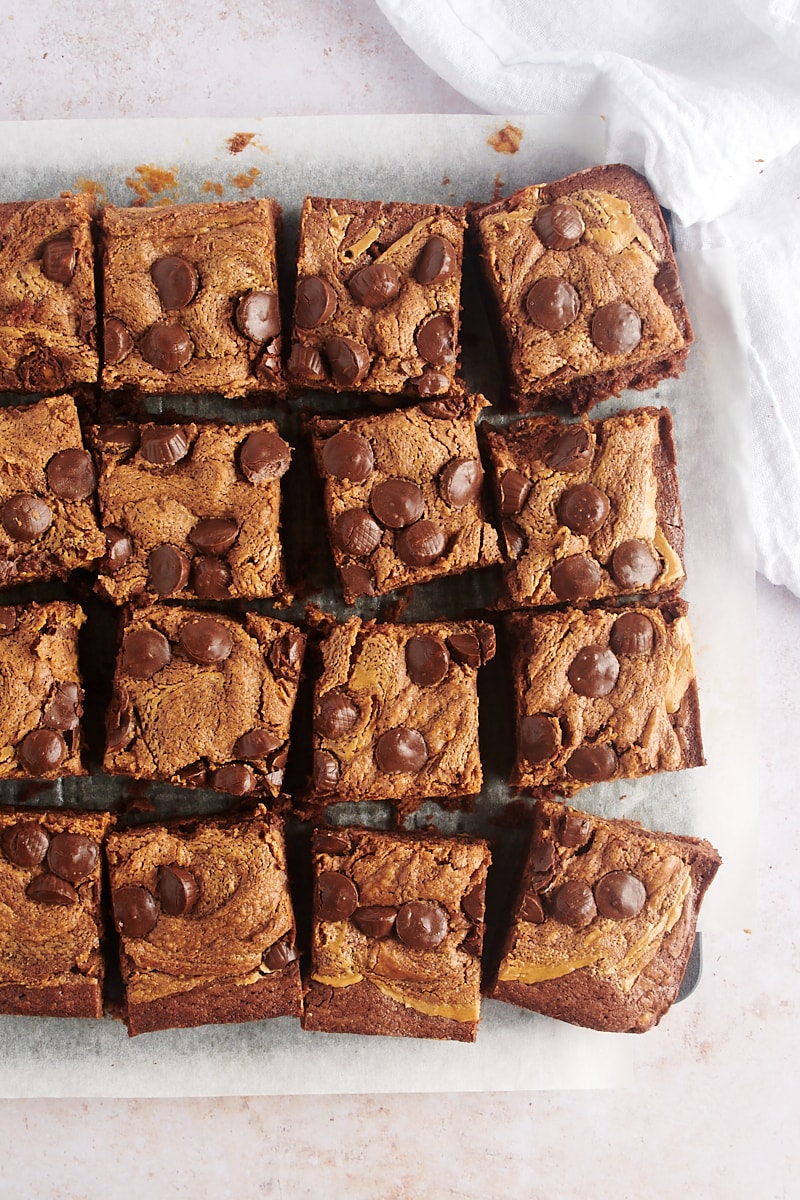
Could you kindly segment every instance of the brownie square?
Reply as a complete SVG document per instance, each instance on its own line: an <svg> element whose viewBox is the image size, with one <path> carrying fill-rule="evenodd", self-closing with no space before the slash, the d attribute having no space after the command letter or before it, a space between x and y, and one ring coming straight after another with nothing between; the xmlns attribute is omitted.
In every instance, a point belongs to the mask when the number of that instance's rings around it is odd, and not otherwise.
<svg viewBox="0 0 800 1200"><path fill-rule="evenodd" d="M306 988L303 1029L317 1031L475 1041L480 1016L480 988L486 877L491 858L487 842L462 836L445 837L432 832L405 834L354 828L317 829L313 839L314 883L311 966Z"/></svg>
<svg viewBox="0 0 800 1200"><path fill-rule="evenodd" d="M130 1036L162 1029L254 1021L279 1016L300 1016L302 997L293 911L287 880L287 866L282 822L259 805L251 815L127 829L110 835L106 849L115 926L120 934L120 961L125 992L124 1017Z"/></svg>
<svg viewBox="0 0 800 1200"><path fill-rule="evenodd" d="M683 560L684 535L670 414L667 409L642 408L596 421L565 425L552 416L525 418L504 429L482 428L490 451L494 487L508 557L500 606L521 607L581 602L635 594L676 595L685 580Z"/></svg>
<svg viewBox="0 0 800 1200"><path fill-rule="evenodd" d="M60 199L17 202L0 204L0 390L43 393L57 391L79 383L96 383L99 373L95 331L96 319L93 248L91 226L93 207L89 196L64 194Z"/></svg>
<svg viewBox="0 0 800 1200"><path fill-rule="evenodd" d="M554 182L523 188L506 199L473 210L470 219L500 331L514 406L524 410L566 401L578 413L625 388L646 389L682 371L693 335L665 222L658 202L644 178L622 164L589 169Z"/></svg>
<svg viewBox="0 0 800 1200"><path fill-rule="evenodd" d="M96 521L92 500L97 481L90 454L84 449L76 406L71 396L48 398L21 408L0 408L0 453L4 466L0 479L0 588L30 582L64 578L79 567L91 567L104 552L105 541Z"/></svg>
<svg viewBox="0 0 800 1200"><path fill-rule="evenodd" d="M276 201L267 198L237 202L179 205L153 209L105 207L101 220L103 276L103 388L109 392L127 386L141 393L217 393L233 399L255 392L281 390L281 332L276 259L276 235L282 211Z"/></svg>
<svg viewBox="0 0 800 1200"><path fill-rule="evenodd" d="M572 795L588 784L698 766L704 762L691 634L686 605L679 602L658 607L541 613L519 613L508 616L516 715L516 760L510 783L538 796Z"/></svg>
<svg viewBox="0 0 800 1200"><path fill-rule="evenodd" d="M306 638L295 626L248 612L243 621L223 614L211 616L178 607L154 606L127 613L124 623L109 712L104 767L109 773L143 779L161 779L185 787L209 786L235 796L279 796L289 744L290 729Z"/></svg>
<svg viewBox="0 0 800 1200"><path fill-rule="evenodd" d="M98 501L108 549L100 564L99 590L117 604L136 597L216 600L268 597L284 593L283 560L280 538L281 478L288 468L292 451L271 420L251 424L113 425L93 428L92 440L99 464Z"/></svg>
<svg viewBox="0 0 800 1200"><path fill-rule="evenodd" d="M497 532L487 519L483 470L478 449L475 420L487 401L476 395L455 406L457 415L449 415L448 406L399 410L344 421L320 417L309 420L316 466L324 482L325 506L333 555L342 580L345 600L350 604L360 595L371 595L496 563L501 559Z"/></svg>
<svg viewBox="0 0 800 1200"><path fill-rule="evenodd" d="M0 1014L100 1018L103 1014L104 961L102 956L103 922L101 907L101 845L111 817L106 813L0 809Z"/></svg>
<svg viewBox="0 0 800 1200"><path fill-rule="evenodd" d="M477 669L495 655L494 628L478 621L434 622L407 625L366 623L354 618L332 629L322 643L323 670L314 690L314 747L311 792L318 802L390 800L401 814L416 810L425 798L438 797L446 803L481 792L482 774L478 738Z"/></svg>
<svg viewBox="0 0 800 1200"><path fill-rule="evenodd" d="M287 367L293 383L324 389L411 395L423 398L447 393L453 385L459 351L460 299L465 210L436 204L366 202L306 197L301 211L291 356Z"/></svg>
<svg viewBox="0 0 800 1200"><path fill-rule="evenodd" d="M676 999L694 941L699 910L706 891L722 862L716 850L703 839L649 831L632 821L600 819L553 801L537 802L531 844L496 978L486 995L587 1028L617 1032L644 1032L657 1024Z"/></svg>
<svg viewBox="0 0 800 1200"><path fill-rule="evenodd" d="M0 779L49 778L82 774L80 722L84 696L78 664L78 633L85 620L84 612L75 603L57 602L0 607L0 745Z"/></svg>

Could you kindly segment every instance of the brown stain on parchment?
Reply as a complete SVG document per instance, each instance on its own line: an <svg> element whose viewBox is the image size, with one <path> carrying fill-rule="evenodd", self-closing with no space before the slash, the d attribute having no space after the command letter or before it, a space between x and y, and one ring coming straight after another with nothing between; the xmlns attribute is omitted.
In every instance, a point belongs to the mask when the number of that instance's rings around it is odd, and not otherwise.
<svg viewBox="0 0 800 1200"><path fill-rule="evenodd" d="M502 195L505 184L501 175L498 171L495 175L492 200L496 201L502 198Z"/></svg>
<svg viewBox="0 0 800 1200"><path fill-rule="evenodd" d="M76 190L93 198L96 206L101 207L107 203L107 191L105 185L98 181L86 178L78 177L75 183Z"/></svg>
<svg viewBox="0 0 800 1200"><path fill-rule="evenodd" d="M224 185L217 181L207 180L202 183L201 188L202 192L206 194L212 194L218 197L222 197L224 193Z"/></svg>
<svg viewBox="0 0 800 1200"><path fill-rule="evenodd" d="M126 177L126 186L136 194L137 198L133 203L135 207L142 206L154 200L159 206L173 203L177 197L178 186L178 174L176 168L164 168L148 164L140 164L135 167L135 176Z"/></svg>
<svg viewBox="0 0 800 1200"><path fill-rule="evenodd" d="M233 186L243 191L252 187L257 179L261 174L260 169L252 166L248 172L239 174L231 177L230 181Z"/></svg>
<svg viewBox="0 0 800 1200"><path fill-rule="evenodd" d="M236 155L242 152L246 147L252 143L256 135L251 132L237 132L225 140L231 155Z"/></svg>
<svg viewBox="0 0 800 1200"><path fill-rule="evenodd" d="M512 155L518 152L523 136L522 129L509 123L493 133L487 140L488 144L498 153Z"/></svg>

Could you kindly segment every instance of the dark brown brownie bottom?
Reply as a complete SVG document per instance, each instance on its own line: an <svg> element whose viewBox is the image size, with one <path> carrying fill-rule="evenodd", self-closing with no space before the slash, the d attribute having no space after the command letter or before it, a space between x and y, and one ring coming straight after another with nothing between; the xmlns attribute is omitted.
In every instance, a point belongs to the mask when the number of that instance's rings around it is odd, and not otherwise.
<svg viewBox="0 0 800 1200"><path fill-rule="evenodd" d="M87 1018L101 1018L103 1014L102 988L95 982L86 981L65 987L55 985L37 988L11 984L0 985L0 1013L27 1016L49 1016Z"/></svg>
<svg viewBox="0 0 800 1200"><path fill-rule="evenodd" d="M139 1004L128 1005L126 1018L129 1036L170 1028L188 1028L208 1024L226 1024L243 1023L281 1016L299 1016L301 999L299 968L294 961L282 970L255 983L233 988L228 981L197 988L192 991Z"/></svg>
<svg viewBox="0 0 800 1200"><path fill-rule="evenodd" d="M307 1031L380 1034L393 1037L411 1037L474 1042L477 1036L478 1021L461 1021L423 1013L393 1000L367 980L342 988L335 988L312 980L307 989L302 1026Z"/></svg>

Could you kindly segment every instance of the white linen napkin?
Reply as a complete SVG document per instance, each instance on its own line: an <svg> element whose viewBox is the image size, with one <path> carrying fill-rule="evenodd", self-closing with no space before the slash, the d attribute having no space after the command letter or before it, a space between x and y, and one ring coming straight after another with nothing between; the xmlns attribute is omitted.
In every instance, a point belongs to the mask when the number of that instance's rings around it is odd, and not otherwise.
<svg viewBox="0 0 800 1200"><path fill-rule="evenodd" d="M676 242L680 248L729 243L736 253L745 312L754 428L754 513L757 565L768 578L800 594L800 22L800 0L607 0L603 5L578 0L376 0L407 44L435 71L485 111L500 113L601 112L608 122L608 160L626 162L645 173L660 200L676 216Z"/></svg>

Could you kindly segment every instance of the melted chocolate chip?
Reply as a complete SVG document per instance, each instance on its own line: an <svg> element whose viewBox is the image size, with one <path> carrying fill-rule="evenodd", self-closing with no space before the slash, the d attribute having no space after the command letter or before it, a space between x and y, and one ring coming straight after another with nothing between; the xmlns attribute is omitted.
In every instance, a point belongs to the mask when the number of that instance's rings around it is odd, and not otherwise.
<svg viewBox="0 0 800 1200"><path fill-rule="evenodd" d="M553 758L560 746L560 738L558 728L552 719L542 713L522 717L519 724L518 741L519 754L522 759L535 764L546 762Z"/></svg>
<svg viewBox="0 0 800 1200"><path fill-rule="evenodd" d="M583 536L590 536L598 531L607 520L610 510L610 503L606 494L591 484L585 483L568 488L559 499L557 506L557 516L560 524Z"/></svg>
<svg viewBox="0 0 800 1200"><path fill-rule="evenodd" d="M373 579L368 570L358 564L349 563L344 565L339 569L346 596L375 595Z"/></svg>
<svg viewBox="0 0 800 1200"><path fill-rule="evenodd" d="M581 470L590 464L592 456L592 445L590 436L586 428L580 425L573 425L554 435L547 444L543 457L546 466L555 471L573 473Z"/></svg>
<svg viewBox="0 0 800 1200"><path fill-rule="evenodd" d="M652 622L646 615L636 612L629 612L618 617L611 629L610 640L611 649L617 654L642 655L650 655L653 649L655 633Z"/></svg>
<svg viewBox="0 0 800 1200"><path fill-rule="evenodd" d="M133 544L131 538L120 528L116 526L109 526L104 530L106 545L106 555L100 560L99 568L102 574L112 574L121 569L129 560L133 552Z"/></svg>
<svg viewBox="0 0 800 1200"><path fill-rule="evenodd" d="M578 210L572 205L562 202L558 202L540 210L534 220L534 229L540 240L547 249L558 250L568 250L577 244L585 230L585 224Z"/></svg>
<svg viewBox="0 0 800 1200"><path fill-rule="evenodd" d="M359 898L358 891L352 880L340 872L334 871L326 871L321 873L316 882L315 893L315 905L316 915L319 920L330 921L347 920L357 910Z"/></svg>
<svg viewBox="0 0 800 1200"><path fill-rule="evenodd" d="M148 587L161 596L169 596L184 588L188 581L190 569L190 559L174 545L164 544L153 548L148 557Z"/></svg>
<svg viewBox="0 0 800 1200"><path fill-rule="evenodd" d="M500 481L500 495L501 511L505 514L519 514L524 506L532 486L531 482L526 476L513 469L505 471Z"/></svg>
<svg viewBox="0 0 800 1200"><path fill-rule="evenodd" d="M270 971L275 971L282 970L291 963L297 960L298 956L297 949L284 940L279 940L270 947L263 957L265 964Z"/></svg>
<svg viewBox="0 0 800 1200"><path fill-rule="evenodd" d="M568 668L567 675L571 686L577 694L588 697L597 698L610 694L616 685L620 670L619 661L611 650L599 645L589 645L580 649Z"/></svg>
<svg viewBox="0 0 800 1200"><path fill-rule="evenodd" d="M643 908L647 899L646 889L642 881L636 876L626 871L616 870L606 874L598 880L594 887L594 896L599 914L613 920L625 920L635 917Z"/></svg>
<svg viewBox="0 0 800 1200"><path fill-rule="evenodd" d="M374 514L383 525L393 529L400 529L411 525L421 517L424 511L424 498L419 485L407 480L398 478L389 478L375 485L370 496L370 505Z"/></svg>
<svg viewBox="0 0 800 1200"><path fill-rule="evenodd" d="M447 648L439 638L424 634L415 635L408 639L405 649L405 662L408 675L414 684L424 687L434 686L444 679L448 671L450 658Z"/></svg>
<svg viewBox="0 0 800 1200"><path fill-rule="evenodd" d="M185 868L175 865L161 865L158 871L156 892L163 912L169 916L184 916L192 910L199 896L199 887L193 874Z"/></svg>
<svg viewBox="0 0 800 1200"><path fill-rule="evenodd" d="M47 854L47 863L53 874L75 885L89 878L95 869L99 860L99 848L96 842L84 834L76 833L62 832L56 834L51 838Z"/></svg>
<svg viewBox="0 0 800 1200"><path fill-rule="evenodd" d="M290 375L299 381L310 384L323 382L326 378L325 367L320 354L316 348L298 343L294 343L291 350L287 366Z"/></svg>
<svg viewBox="0 0 800 1200"><path fill-rule="evenodd" d="M187 306L195 297L199 284L197 271L192 264L180 256L169 255L156 260L150 268L150 274L159 296L162 307L169 310L179 309Z"/></svg>
<svg viewBox="0 0 800 1200"><path fill-rule="evenodd" d="M573 555L557 562L552 568L550 574L551 588L559 599L565 601L591 598L596 594L602 579L600 568L594 560L584 555Z"/></svg>
<svg viewBox="0 0 800 1200"><path fill-rule="evenodd" d="M27 733L17 747L17 754L22 764L31 775L38 777L56 770L67 755L66 743L58 731L47 729L38 729Z"/></svg>
<svg viewBox="0 0 800 1200"><path fill-rule="evenodd" d="M192 586L199 599L214 599L223 600L229 598L232 575L229 565L221 559L213 556L197 556L192 563Z"/></svg>
<svg viewBox="0 0 800 1200"><path fill-rule="evenodd" d="M544 841L534 845L531 853L529 867L531 883L535 890L540 892L545 890L552 882L555 875L556 865L555 847L551 841Z"/></svg>
<svg viewBox="0 0 800 1200"><path fill-rule="evenodd" d="M54 455L47 464L45 472L49 488L53 494L63 499L74 501L82 500L91 495L95 488L97 480L91 457L86 451L78 449L67 449Z"/></svg>
<svg viewBox="0 0 800 1200"><path fill-rule="evenodd" d="M541 899L535 892L528 892L524 897L520 906L518 914L519 919L530 923L539 924L543 923L545 919L545 915Z"/></svg>
<svg viewBox="0 0 800 1200"><path fill-rule="evenodd" d="M522 554L526 546L526 540L522 532L516 524L508 520L504 520L501 525L507 556L512 559L516 559Z"/></svg>
<svg viewBox="0 0 800 1200"><path fill-rule="evenodd" d="M0 606L0 636L7 636L15 631L17 624L17 614L14 608L9 606Z"/></svg>
<svg viewBox="0 0 800 1200"><path fill-rule="evenodd" d="M234 746L234 754L237 758L256 759L267 759L286 743L265 728L255 728L239 737Z"/></svg>
<svg viewBox="0 0 800 1200"><path fill-rule="evenodd" d="M149 463L160 466L172 465L185 457L189 450L189 441L182 426L168 426L150 425L141 430L140 455Z"/></svg>
<svg viewBox="0 0 800 1200"><path fill-rule="evenodd" d="M440 475L438 484L440 496L449 507L460 510L477 499L480 493L484 477L484 473L480 462L474 459L457 458L451 460L443 469Z"/></svg>
<svg viewBox="0 0 800 1200"><path fill-rule="evenodd" d="M340 692L331 691L320 698L316 717L314 723L315 730L320 736L334 740L345 736L351 732L358 722L359 714L358 709L349 697Z"/></svg>
<svg viewBox="0 0 800 1200"><path fill-rule="evenodd" d="M105 317L103 324L103 360L105 365L110 366L116 365L123 361L133 348L133 340L124 323L114 317Z"/></svg>
<svg viewBox="0 0 800 1200"><path fill-rule="evenodd" d="M98 427L96 431L96 439L102 446L111 448L113 453L121 455L136 449L139 443L140 431L138 426L131 424L120 424L116 425L106 424Z"/></svg>
<svg viewBox="0 0 800 1200"><path fill-rule="evenodd" d="M455 352L453 346L454 329L451 318L443 314L437 314L429 319L417 329L415 339L418 351L424 360L437 367L447 366L455 362Z"/></svg>
<svg viewBox="0 0 800 1200"><path fill-rule="evenodd" d="M424 286L435 284L443 281L451 276L457 259L456 251L448 240L439 235L434 235L427 240L417 260L415 268L415 280Z"/></svg>
<svg viewBox="0 0 800 1200"><path fill-rule="evenodd" d="M358 907L352 915L352 919L357 928L368 937L376 939L383 939L389 936L394 929L397 916L397 909L392 906L383 906L373 905Z"/></svg>
<svg viewBox="0 0 800 1200"><path fill-rule="evenodd" d="M263 430L251 432L242 444L239 453L239 464L243 474L252 483L261 483L282 477L289 468L291 456L291 448L277 433Z"/></svg>
<svg viewBox="0 0 800 1200"><path fill-rule="evenodd" d="M154 368L165 373L176 373L189 362L193 353L193 346L188 333L177 321L167 324L159 324L151 326L141 339L140 350L143 358Z"/></svg>
<svg viewBox="0 0 800 1200"><path fill-rule="evenodd" d="M584 783L592 783L604 781L612 778L617 769L618 762L617 757L612 747L606 744L601 743L596 745L586 745L578 747L567 760L566 767L568 774Z"/></svg>
<svg viewBox="0 0 800 1200"><path fill-rule="evenodd" d="M42 722L47 728L64 731L77 729L79 724L79 718L82 713L81 694L77 683L70 681L56 684L55 690L49 703L43 711Z"/></svg>
<svg viewBox="0 0 800 1200"><path fill-rule="evenodd" d="M661 571L661 564L646 543L638 539L630 539L621 543L613 553L610 566L612 576L619 586L626 589L646 588L652 586Z"/></svg>
<svg viewBox="0 0 800 1200"><path fill-rule="evenodd" d="M677 271L671 264L664 264L657 272L654 279L654 286L666 305L675 308L680 307L683 303L683 294Z"/></svg>
<svg viewBox="0 0 800 1200"><path fill-rule="evenodd" d="M256 777L252 769L245 764L235 763L223 764L212 772L209 781L211 787L234 796L246 796L254 791L256 784Z"/></svg>
<svg viewBox="0 0 800 1200"><path fill-rule="evenodd" d="M25 893L29 900L38 903L69 906L78 902L78 894L71 884L53 874L46 872L34 877L27 885Z"/></svg>
<svg viewBox="0 0 800 1200"><path fill-rule="evenodd" d="M274 674L279 678L287 680L293 680L299 672L303 656L304 644L303 635L297 630L289 630L278 638L271 646L268 653L268 660Z"/></svg>
<svg viewBox="0 0 800 1200"><path fill-rule="evenodd" d="M314 752L312 768L312 780L314 789L318 792L327 793L335 791L339 781L339 764L335 757L327 751L318 750Z"/></svg>
<svg viewBox="0 0 800 1200"><path fill-rule="evenodd" d="M123 643L121 667L123 671L133 678L144 680L151 678L171 661L171 652L169 642L165 636L153 628L140 628L131 630L126 634Z"/></svg>
<svg viewBox="0 0 800 1200"><path fill-rule="evenodd" d="M72 237L68 236L55 238L46 243L42 251L41 268L43 274L50 280L67 286L72 280L76 268L77 256Z"/></svg>
<svg viewBox="0 0 800 1200"><path fill-rule="evenodd" d="M28 869L38 866L45 858L49 844L49 835L42 825L32 822L18 822L5 828L0 839L2 850L7 860L16 865Z"/></svg>
<svg viewBox="0 0 800 1200"><path fill-rule="evenodd" d="M45 501L36 495L25 493L18 493L7 499L0 512L0 521L11 540L30 542L38 540L51 526L53 517L52 511Z"/></svg>
<svg viewBox="0 0 800 1200"><path fill-rule="evenodd" d="M127 696L123 689L116 688L111 705L106 715L106 747L109 752L113 752L123 748L129 744L134 734L134 725L133 716L128 706Z"/></svg>
<svg viewBox="0 0 800 1200"><path fill-rule="evenodd" d="M337 308L336 294L327 282L319 276L310 276L299 280L296 293L295 312L295 324L299 329L312 329L331 316Z"/></svg>
<svg viewBox="0 0 800 1200"><path fill-rule="evenodd" d="M526 312L533 324L549 332L559 332L573 323L580 311L580 298L575 288L565 280L557 277L543 277L536 281L528 292L525 301Z"/></svg>
<svg viewBox="0 0 800 1200"><path fill-rule="evenodd" d="M134 938L143 938L152 931L158 920L158 905L155 898L149 890L140 886L124 886L115 890L112 895L113 916L116 929L123 937Z"/></svg>
<svg viewBox="0 0 800 1200"><path fill-rule="evenodd" d="M203 553L216 555L221 554L231 548L237 538L239 531L237 522L233 520L220 518L211 518L199 522L188 535L189 542Z"/></svg>
<svg viewBox="0 0 800 1200"><path fill-rule="evenodd" d="M189 658L198 664L211 665L225 661L231 654L234 644L233 637L228 626L219 621L209 617L202 617L185 622L180 633L180 645Z"/></svg>
<svg viewBox="0 0 800 1200"><path fill-rule="evenodd" d="M590 886L579 880L568 880L555 891L550 899L550 911L554 918L573 928L584 928L593 920L597 912L595 901Z"/></svg>
<svg viewBox="0 0 800 1200"><path fill-rule="evenodd" d="M481 666L485 660L483 656L482 648L477 636L470 632L452 634L447 639L447 643L454 660L460 664L475 669Z"/></svg>
<svg viewBox="0 0 800 1200"><path fill-rule="evenodd" d="M409 527L400 531L395 542L395 550L398 558L407 565L415 567L430 566L446 552L446 534L440 526L431 520L423 519Z"/></svg>
<svg viewBox="0 0 800 1200"><path fill-rule="evenodd" d="M341 388L352 388L358 386L367 373L370 363L369 352L363 344L351 338L332 336L325 341L325 351L334 383Z"/></svg>
<svg viewBox="0 0 800 1200"><path fill-rule="evenodd" d="M399 294L401 281L397 268L391 262L384 261L369 264L357 270L348 282L348 290L357 304L374 309L381 307L392 300Z"/></svg>
<svg viewBox="0 0 800 1200"><path fill-rule="evenodd" d="M320 828L314 831L313 840L313 846L316 853L332 855L339 855L347 853L350 848L350 841L346 834L333 829Z"/></svg>
<svg viewBox="0 0 800 1200"><path fill-rule="evenodd" d="M415 950L430 950L436 948L446 937L448 930L448 920L446 911L434 901L409 901L398 909L395 926L397 935L404 944Z"/></svg>
<svg viewBox="0 0 800 1200"><path fill-rule="evenodd" d="M366 557L372 553L380 543L382 536L381 528L366 509L350 509L342 513L336 518L333 528L333 538L336 545L345 553L358 557Z"/></svg>
<svg viewBox="0 0 800 1200"><path fill-rule="evenodd" d="M386 774L418 772L423 768L428 758L428 749L423 735L417 730L400 726L384 733L377 739L374 752L375 761L379 770Z"/></svg>
<svg viewBox="0 0 800 1200"><path fill-rule="evenodd" d="M416 382L417 393L422 399L441 395L450 388L450 381L446 375L438 371L426 369ZM422 405L423 411L430 416L436 416L436 412L428 412L428 406Z"/></svg>
<svg viewBox="0 0 800 1200"><path fill-rule="evenodd" d="M461 901L461 909L467 915L471 921L478 923L484 921L485 909L485 887L483 883L479 883L474 885L470 890L466 892Z"/></svg>
<svg viewBox="0 0 800 1200"><path fill-rule="evenodd" d="M591 823L590 819L574 811L565 811L561 823L558 837L561 844L567 848L578 848L583 846L589 841L591 833Z"/></svg>
<svg viewBox="0 0 800 1200"><path fill-rule="evenodd" d="M177 777L181 784L188 787L201 787L205 786L207 782L208 772L206 763L201 760L181 768L177 773Z"/></svg>
<svg viewBox="0 0 800 1200"><path fill-rule="evenodd" d="M322 465L327 475L357 483L364 482L372 472L374 465L374 458L372 448L366 438L357 433L347 430L342 430L325 441L322 450Z"/></svg>
<svg viewBox="0 0 800 1200"><path fill-rule="evenodd" d="M237 304L234 317L235 323L240 332L253 342L261 343L280 334L280 313L277 294L271 290L250 291L242 297Z"/></svg>
<svg viewBox="0 0 800 1200"><path fill-rule="evenodd" d="M592 340L599 350L610 355L621 355L629 353L640 343L642 331L641 318L631 306L623 302L614 302L600 307L593 316L590 328Z"/></svg>

